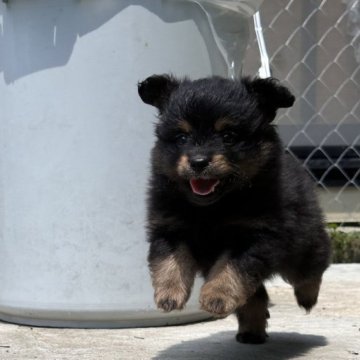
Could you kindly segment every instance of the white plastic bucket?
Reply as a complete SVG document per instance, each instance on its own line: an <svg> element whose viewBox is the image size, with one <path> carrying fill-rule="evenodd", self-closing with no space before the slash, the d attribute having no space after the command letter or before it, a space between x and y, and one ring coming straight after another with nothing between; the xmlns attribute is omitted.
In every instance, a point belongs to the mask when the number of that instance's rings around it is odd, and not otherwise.
<svg viewBox="0 0 360 360"><path fill-rule="evenodd" d="M136 326L171 324L205 319L207 315L198 310L198 283L185 311L166 315L155 309L146 258L148 246L144 231L146 185L149 171L149 152L153 142L153 124L155 111L141 102L137 94L137 82L152 74L170 72L197 78L211 74L228 75L227 63L218 48L206 15L198 4L184 1L52 0L9 0L8 6L0 2L0 112L0 318L7 321L36 325L98 327Z"/></svg>

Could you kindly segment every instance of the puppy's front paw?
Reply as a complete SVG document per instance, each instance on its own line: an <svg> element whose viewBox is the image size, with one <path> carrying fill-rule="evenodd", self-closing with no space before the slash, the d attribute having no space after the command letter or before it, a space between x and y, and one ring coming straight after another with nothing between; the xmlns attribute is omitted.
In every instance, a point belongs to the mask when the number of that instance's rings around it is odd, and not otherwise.
<svg viewBox="0 0 360 360"><path fill-rule="evenodd" d="M239 294L232 293L232 289L225 285L216 287L209 284L205 284L201 290L200 299L201 308L206 311L216 316L220 317L224 317L234 312L241 304Z"/></svg>
<svg viewBox="0 0 360 360"><path fill-rule="evenodd" d="M155 301L158 308L164 310L165 312L169 312L175 310L179 310L183 309L189 296L186 292L178 288L161 288L155 290Z"/></svg>

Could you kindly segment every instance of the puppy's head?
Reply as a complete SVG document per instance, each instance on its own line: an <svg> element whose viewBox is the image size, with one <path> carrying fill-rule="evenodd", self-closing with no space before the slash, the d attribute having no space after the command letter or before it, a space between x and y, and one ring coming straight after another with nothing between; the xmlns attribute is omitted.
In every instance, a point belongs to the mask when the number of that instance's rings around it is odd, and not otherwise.
<svg viewBox="0 0 360 360"><path fill-rule="evenodd" d="M140 97L145 103L155 106L159 111L159 121L156 127L157 140L153 154L154 168L156 172L164 175L178 184L189 200L199 205L207 205L215 202L227 193L250 184L253 178L270 166L272 160L279 155L280 141L271 123L275 117L278 108L292 106L295 99L288 89L281 85L274 79L250 79L232 80L215 77L192 81L185 79L181 80L165 75L154 75L139 83L138 89Z"/></svg>

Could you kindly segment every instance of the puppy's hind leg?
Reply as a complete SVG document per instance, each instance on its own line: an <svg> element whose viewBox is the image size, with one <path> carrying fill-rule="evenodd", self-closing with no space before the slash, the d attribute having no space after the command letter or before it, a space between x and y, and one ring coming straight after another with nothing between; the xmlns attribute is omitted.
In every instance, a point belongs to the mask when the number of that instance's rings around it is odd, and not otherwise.
<svg viewBox="0 0 360 360"><path fill-rule="evenodd" d="M254 295L249 298L245 305L238 309L236 313L239 323L239 331L235 338L239 342L253 344L260 344L265 342L267 336L266 332L267 320L270 316L268 310L269 297L263 284L257 290Z"/></svg>
<svg viewBox="0 0 360 360"><path fill-rule="evenodd" d="M295 296L297 300L298 305L303 308L308 312L310 312L313 306L316 304L318 296L321 283L321 276L320 276L309 279L305 279L300 281L292 282L294 289Z"/></svg>

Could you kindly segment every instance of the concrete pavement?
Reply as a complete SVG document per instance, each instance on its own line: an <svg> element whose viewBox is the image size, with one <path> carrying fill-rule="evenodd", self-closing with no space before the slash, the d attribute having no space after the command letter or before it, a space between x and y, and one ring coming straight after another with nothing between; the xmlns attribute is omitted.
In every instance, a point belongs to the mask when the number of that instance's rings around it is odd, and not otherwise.
<svg viewBox="0 0 360 360"><path fill-rule="evenodd" d="M347 265L333 265L326 273L317 307L308 316L296 305L291 288L279 279L272 282L268 288L273 305L270 309L271 317L268 330L270 337L265 345L247 345L239 344L234 340L237 324L236 319L232 316L225 319L188 325L157 328L120 329L111 330L90 329L66 329L34 328L4 323L0 323L0 360L35 360L78 360L82 359L117 360L131 359L138 360L156 359L161 360L199 360L203 359L230 360L236 359L267 360L303 359L328 360L360 360L360 264L351 264Z"/></svg>

